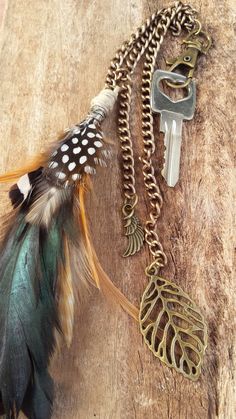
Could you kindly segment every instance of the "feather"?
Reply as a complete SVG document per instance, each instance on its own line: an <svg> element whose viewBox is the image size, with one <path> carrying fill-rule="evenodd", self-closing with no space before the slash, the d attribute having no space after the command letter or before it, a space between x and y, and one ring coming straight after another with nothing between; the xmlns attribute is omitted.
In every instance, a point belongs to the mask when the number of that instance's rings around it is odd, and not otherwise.
<svg viewBox="0 0 236 419"><path fill-rule="evenodd" d="M16 208L27 200L28 200L34 187L34 185L37 180L41 175L42 171L41 168L31 172L27 173L20 177L16 184L15 184L10 188L9 195L13 208Z"/></svg>
<svg viewBox="0 0 236 419"><path fill-rule="evenodd" d="M52 413L53 395L53 384L48 371L50 360L55 350L58 334L62 334L68 346L72 342L74 321L75 303L82 304L91 289L90 284L93 284L137 319L138 311L114 285L101 267L91 242L84 203L85 188L89 186L90 176L96 172L99 165L104 166L104 159L109 157L110 153L105 152L101 133L96 119L89 117L85 121L69 130L51 147L49 153L42 155L23 169L17 170L0 177L0 182L16 181L9 193L13 208L0 252L0 333L2 338L0 342L0 392L2 402L7 418L16 418L21 410L31 419L49 419Z"/></svg>
<svg viewBox="0 0 236 419"><path fill-rule="evenodd" d="M43 374L46 381L50 382L50 378L47 372L47 368L54 345L53 329L58 326L56 311L52 292L56 274L56 268L57 261L54 256L50 267L47 252L49 243L52 239L52 235L45 235L38 226L29 226L25 221L23 215L19 214L13 227L9 232L1 252L0 261L1 268L0 273L1 278L0 285L0 328L2 338L0 344L0 388L3 405L8 415L17 416L24 403L25 397L31 385L31 399L33 403L38 393L32 382L39 380L39 376ZM45 395L45 409L50 410L50 405ZM47 270L44 268L47 263Z"/></svg>
<svg viewBox="0 0 236 419"><path fill-rule="evenodd" d="M36 371L34 367L34 375L32 376L32 380L29 386L27 391L22 409L26 416L33 419L43 419L51 417L52 413L53 397L54 392L53 387L53 382L51 378L47 372L43 371Z"/></svg>
<svg viewBox="0 0 236 419"><path fill-rule="evenodd" d="M33 202L26 216L26 221L32 224L44 225L48 227L50 223L52 218L55 214L58 209L66 202L71 199L72 190L67 190L60 188L55 187L48 184L47 180L43 179L38 182L38 183Z"/></svg>
<svg viewBox="0 0 236 419"><path fill-rule="evenodd" d="M75 294L73 285L71 268L69 251L68 240L64 237L64 264L63 261L60 262L58 284L57 289L58 309L60 320L60 324L63 335L67 345L69 347L71 344L73 334L74 316Z"/></svg>
<svg viewBox="0 0 236 419"><path fill-rule="evenodd" d="M39 155L33 159L26 165L14 170L8 172L3 175L0 175L0 183L6 183L15 181L17 183L18 179L28 173L31 173L39 169L39 168L44 166L48 158L44 155Z"/></svg>
<svg viewBox="0 0 236 419"><path fill-rule="evenodd" d="M54 296L57 281L58 269L58 262L62 255L62 221L65 214L58 214L58 218L51 222L50 228L46 229L43 223L28 224L27 219L27 209L22 206L15 218L14 223L3 243L0 255L0 328L2 339L0 343L0 392L5 411L9 416L16 417L21 409L32 409L29 417L42 418L50 418L52 406L52 388L51 379L47 371L48 365L55 346L54 331L59 325L56 302ZM37 416L32 416L37 404Z"/></svg>
<svg viewBox="0 0 236 419"><path fill-rule="evenodd" d="M33 174L34 172L38 172L38 170L46 165L48 161L48 156L53 153L60 143L61 142L63 142L66 136L65 131L59 133L55 142L51 144L45 152L39 154L34 157L32 157L26 165L23 165L18 168L8 172L3 175L0 175L0 183L17 182L20 178L26 174Z"/></svg>
<svg viewBox="0 0 236 419"><path fill-rule="evenodd" d="M85 207L84 200L84 194L85 188L80 186L77 191L79 195L80 205L80 214L82 227L86 245L87 259L92 275L97 287L110 299L120 306L136 320L138 321L139 315L139 311L124 295L113 283L105 272L101 266L90 238L90 234L88 226Z"/></svg>

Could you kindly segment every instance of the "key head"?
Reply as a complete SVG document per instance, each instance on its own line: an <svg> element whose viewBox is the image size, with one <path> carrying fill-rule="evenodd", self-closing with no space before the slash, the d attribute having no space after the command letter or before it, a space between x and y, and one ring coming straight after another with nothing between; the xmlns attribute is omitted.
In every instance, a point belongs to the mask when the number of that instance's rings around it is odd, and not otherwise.
<svg viewBox="0 0 236 419"><path fill-rule="evenodd" d="M165 94L160 88L160 82L163 80L168 80L174 82L186 82L186 77L177 73L167 71L157 70L153 76L151 92L151 108L154 113L162 113L163 111L172 112L176 114L180 114L183 120L191 120L194 114L196 102L196 83L192 80L186 88L188 92L187 96L179 100L175 101Z"/></svg>

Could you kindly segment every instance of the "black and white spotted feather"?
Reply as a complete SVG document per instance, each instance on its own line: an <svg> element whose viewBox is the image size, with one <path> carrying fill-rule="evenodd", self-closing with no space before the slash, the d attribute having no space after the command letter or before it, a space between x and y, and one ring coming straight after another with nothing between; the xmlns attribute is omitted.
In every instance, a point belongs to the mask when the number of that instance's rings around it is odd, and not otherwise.
<svg viewBox="0 0 236 419"><path fill-rule="evenodd" d="M61 142L59 147L51 154L47 167L43 169L46 177L54 183L66 186L70 185L82 178L83 174L95 174L98 165L105 166L106 168L106 161L110 156L110 151L108 147L104 148L103 135L97 124L96 118L94 119L84 121L80 124L73 127Z"/></svg>

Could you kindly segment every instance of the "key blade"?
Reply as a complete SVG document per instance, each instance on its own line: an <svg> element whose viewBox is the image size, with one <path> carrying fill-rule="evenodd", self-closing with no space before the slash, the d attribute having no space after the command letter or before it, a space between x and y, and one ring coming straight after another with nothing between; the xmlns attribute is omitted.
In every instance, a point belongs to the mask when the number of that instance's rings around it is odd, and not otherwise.
<svg viewBox="0 0 236 419"><path fill-rule="evenodd" d="M181 149L182 137L182 123L183 119L181 115L173 113L163 111L161 115L161 119L160 130L165 133L164 140L165 149L164 154L164 164L162 172L162 175L170 187L174 187L179 180L180 162Z"/></svg>

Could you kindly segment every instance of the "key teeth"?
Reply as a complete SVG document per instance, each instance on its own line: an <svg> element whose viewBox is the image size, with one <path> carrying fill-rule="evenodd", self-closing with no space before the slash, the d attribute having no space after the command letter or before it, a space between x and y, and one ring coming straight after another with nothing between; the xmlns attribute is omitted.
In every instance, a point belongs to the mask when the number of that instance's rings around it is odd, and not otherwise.
<svg viewBox="0 0 236 419"><path fill-rule="evenodd" d="M162 112L160 115L160 131L163 133L165 133L165 124L163 114Z"/></svg>
<svg viewBox="0 0 236 419"><path fill-rule="evenodd" d="M164 143L164 156L163 167L161 171L161 174L167 183L168 184L166 176L166 147Z"/></svg>

